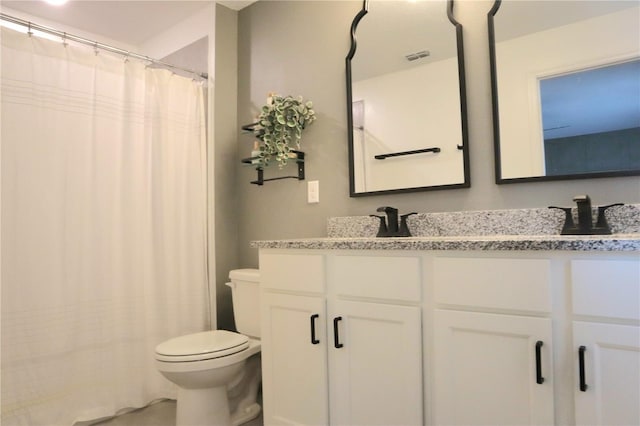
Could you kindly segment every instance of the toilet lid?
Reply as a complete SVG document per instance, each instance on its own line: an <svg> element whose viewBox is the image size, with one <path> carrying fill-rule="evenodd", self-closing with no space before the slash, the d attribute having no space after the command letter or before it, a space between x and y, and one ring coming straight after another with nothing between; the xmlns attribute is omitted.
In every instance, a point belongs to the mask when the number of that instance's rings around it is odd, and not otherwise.
<svg viewBox="0 0 640 426"><path fill-rule="evenodd" d="M171 339L159 344L156 348L157 359L164 361L176 362L193 361L217 358L234 354L242 351L248 348L249 344L249 338L242 334L221 330L215 330L186 335Z"/></svg>

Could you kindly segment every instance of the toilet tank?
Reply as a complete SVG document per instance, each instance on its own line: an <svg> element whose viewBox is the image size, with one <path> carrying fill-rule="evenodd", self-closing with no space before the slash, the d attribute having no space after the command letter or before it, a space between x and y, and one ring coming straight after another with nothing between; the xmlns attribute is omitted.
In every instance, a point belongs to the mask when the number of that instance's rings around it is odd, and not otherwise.
<svg viewBox="0 0 640 426"><path fill-rule="evenodd" d="M257 338L261 337L260 328L259 285L259 279L260 277L258 269L239 269L230 271L229 276L230 282L226 284L232 289L232 296L235 324L238 332L248 336Z"/></svg>

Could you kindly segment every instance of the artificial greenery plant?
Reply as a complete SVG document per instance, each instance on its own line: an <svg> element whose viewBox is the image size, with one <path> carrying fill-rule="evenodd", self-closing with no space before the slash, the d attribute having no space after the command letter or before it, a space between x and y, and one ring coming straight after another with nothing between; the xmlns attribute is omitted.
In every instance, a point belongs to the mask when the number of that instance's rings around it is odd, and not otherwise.
<svg viewBox="0 0 640 426"><path fill-rule="evenodd" d="M281 96L276 94L270 94L267 100L267 104L263 106L257 122L253 129L253 133L264 143L260 148L260 155L262 164L267 166L271 159L276 159L280 168L287 164L288 159L296 156L290 151L299 149L302 131L316 119L315 113L312 107L313 105L311 101L304 102L302 97Z"/></svg>

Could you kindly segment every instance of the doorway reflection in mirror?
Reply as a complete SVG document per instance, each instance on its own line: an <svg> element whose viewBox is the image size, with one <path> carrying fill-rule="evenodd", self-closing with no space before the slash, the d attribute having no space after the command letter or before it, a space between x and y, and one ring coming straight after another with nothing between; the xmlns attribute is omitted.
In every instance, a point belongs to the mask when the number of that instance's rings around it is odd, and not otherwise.
<svg viewBox="0 0 640 426"><path fill-rule="evenodd" d="M616 64L540 79L540 93L544 138L545 166L547 176L577 173L587 173L623 170L632 170L640 168L640 59Z"/></svg>

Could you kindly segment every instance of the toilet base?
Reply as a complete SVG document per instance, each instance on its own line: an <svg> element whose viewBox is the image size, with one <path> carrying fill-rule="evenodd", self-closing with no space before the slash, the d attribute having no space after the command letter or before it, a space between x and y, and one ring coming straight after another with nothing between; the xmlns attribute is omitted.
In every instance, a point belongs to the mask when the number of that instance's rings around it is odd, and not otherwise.
<svg viewBox="0 0 640 426"><path fill-rule="evenodd" d="M179 388L177 401L176 426L201 426L205 425L228 426L233 426L229 410L226 386L204 389L189 389Z"/></svg>
<svg viewBox="0 0 640 426"><path fill-rule="evenodd" d="M261 406L257 403L252 404L243 409L239 409L230 416L227 392L226 387L219 387L208 389L179 389L178 394L176 414L176 426L201 426L205 425L226 426L239 426L259 416L261 411Z"/></svg>
<svg viewBox="0 0 640 426"><path fill-rule="evenodd" d="M231 418L231 422L233 426L239 426L245 423L258 417L261 411L261 405L255 403L247 407L243 410L237 410L237 412L233 414Z"/></svg>

